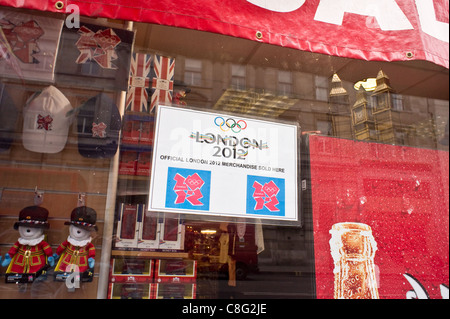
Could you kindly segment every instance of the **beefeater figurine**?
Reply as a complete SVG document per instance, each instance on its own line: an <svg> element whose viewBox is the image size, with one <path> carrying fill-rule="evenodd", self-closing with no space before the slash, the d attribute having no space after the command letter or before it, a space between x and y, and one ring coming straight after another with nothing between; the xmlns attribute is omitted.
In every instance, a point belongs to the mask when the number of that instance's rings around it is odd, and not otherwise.
<svg viewBox="0 0 450 319"><path fill-rule="evenodd" d="M49 224L47 220L49 212L45 208L38 206L30 206L21 210L19 214L19 221L14 224L14 229L19 230L20 236L16 243L12 246L3 259L2 266L8 266L6 273L27 274L34 274L46 267L47 265L54 266L54 259L50 245L44 239L44 230L49 228Z"/></svg>
<svg viewBox="0 0 450 319"><path fill-rule="evenodd" d="M86 206L81 206L74 209L71 214L71 218L70 222L65 222L65 225L69 225L69 236L64 242L60 244L56 251L55 257L59 259L55 268L55 272L71 272L75 271L81 273L89 269L94 268L95 262L95 248L91 241L92 239L91 234L94 230L97 231L96 220L96 210Z"/></svg>

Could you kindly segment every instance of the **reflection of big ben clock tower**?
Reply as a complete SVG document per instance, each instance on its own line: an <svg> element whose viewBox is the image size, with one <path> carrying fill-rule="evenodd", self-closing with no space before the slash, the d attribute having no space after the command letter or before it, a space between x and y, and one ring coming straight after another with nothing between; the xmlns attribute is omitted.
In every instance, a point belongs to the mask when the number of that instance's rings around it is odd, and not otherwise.
<svg viewBox="0 0 450 319"><path fill-rule="evenodd" d="M374 97L375 101L374 109L373 113L376 114L391 109L392 103L392 94L394 91L390 86L390 81L388 76L381 70L380 70L377 76L376 81L377 85L372 95Z"/></svg>
<svg viewBox="0 0 450 319"><path fill-rule="evenodd" d="M392 95L394 91L390 85L389 77L381 70L380 70L377 76L376 81L377 85L372 95L374 103L373 113L375 125L377 132L379 141L389 143L394 143L394 131L392 119Z"/></svg>
<svg viewBox="0 0 450 319"><path fill-rule="evenodd" d="M361 140L374 140L376 139L374 123L372 119L372 112L371 107L368 101L367 92L361 84L357 93L356 101L352 107L352 122L353 132L356 139Z"/></svg>
<svg viewBox="0 0 450 319"><path fill-rule="evenodd" d="M363 122L365 118L365 112L362 110L358 110L360 111L355 111L355 122Z"/></svg>

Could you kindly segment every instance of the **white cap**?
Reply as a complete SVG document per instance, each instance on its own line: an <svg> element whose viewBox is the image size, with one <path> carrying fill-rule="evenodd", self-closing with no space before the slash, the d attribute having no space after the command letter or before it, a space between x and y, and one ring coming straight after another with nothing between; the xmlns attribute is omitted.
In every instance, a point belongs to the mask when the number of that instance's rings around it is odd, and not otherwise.
<svg viewBox="0 0 450 319"><path fill-rule="evenodd" d="M69 101L58 89L53 86L49 86L37 95L32 96L25 107L23 113L24 119L22 140L24 148L30 151L42 153L57 153L64 149L68 136L68 132L72 119L68 112L73 109Z"/></svg>

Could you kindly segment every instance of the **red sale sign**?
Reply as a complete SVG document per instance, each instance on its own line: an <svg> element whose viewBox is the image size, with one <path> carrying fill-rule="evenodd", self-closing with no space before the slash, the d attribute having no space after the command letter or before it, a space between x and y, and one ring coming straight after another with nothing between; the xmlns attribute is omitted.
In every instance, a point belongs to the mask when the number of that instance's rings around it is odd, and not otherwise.
<svg viewBox="0 0 450 319"><path fill-rule="evenodd" d="M448 298L449 276L449 156L448 152L316 136L309 136L309 151L311 167L311 178L317 298L412 298L416 299L429 298L437 299Z"/></svg>
<svg viewBox="0 0 450 319"><path fill-rule="evenodd" d="M193 1L171 0L66 0L0 0L0 5L4 5L73 14L153 23L218 33L301 50L357 59L386 61L427 60L449 68L449 0L255 0L199 0Z"/></svg>

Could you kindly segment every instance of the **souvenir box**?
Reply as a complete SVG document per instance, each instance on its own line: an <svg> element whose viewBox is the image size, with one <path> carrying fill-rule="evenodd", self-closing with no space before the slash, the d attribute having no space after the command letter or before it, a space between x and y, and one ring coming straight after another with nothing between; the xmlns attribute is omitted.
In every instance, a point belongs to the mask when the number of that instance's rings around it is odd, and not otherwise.
<svg viewBox="0 0 450 319"><path fill-rule="evenodd" d="M115 247L122 248L137 248L138 230L139 232L138 220L142 214L145 205L133 204L119 203L118 214L115 242Z"/></svg>
<svg viewBox="0 0 450 319"><path fill-rule="evenodd" d="M146 210L143 214L139 224L138 248L145 249L158 249L159 245L159 232L160 226L158 213L147 211Z"/></svg>
<svg viewBox="0 0 450 319"><path fill-rule="evenodd" d="M138 221L139 233L138 238L137 247L141 249L146 249L162 251L170 251L172 252L184 250L185 230L185 226L182 219L179 216L175 217L165 217L157 213L146 211L145 208L141 216L139 214Z"/></svg>
<svg viewBox="0 0 450 319"><path fill-rule="evenodd" d="M157 259L155 265L155 283L172 283L176 284L183 283L192 283L196 281L197 273L197 263L195 260L169 259Z"/></svg>
<svg viewBox="0 0 450 319"><path fill-rule="evenodd" d="M166 214L165 218L159 220L159 244L158 249L164 251L184 251L185 231L185 226L182 219L179 216L175 217L168 216Z"/></svg>
<svg viewBox="0 0 450 319"><path fill-rule="evenodd" d="M151 84L150 113L152 113L157 104L171 104L173 97L174 76L175 64L175 58L168 57L155 54L153 64L151 70L150 76L152 80Z"/></svg>
<svg viewBox="0 0 450 319"><path fill-rule="evenodd" d="M126 113L123 117L123 128L122 141L123 149L131 149L139 151L148 151L152 149L154 128L153 129L154 122L154 118L152 115L146 114Z"/></svg>
<svg viewBox="0 0 450 319"><path fill-rule="evenodd" d="M152 54L137 53L133 53L131 60L129 78L129 83L125 106L126 111L139 112L144 112L148 113L148 103L150 86L151 80L150 75L152 60Z"/></svg>
<svg viewBox="0 0 450 319"><path fill-rule="evenodd" d="M121 151L120 153L119 168L119 174L122 175L132 175L132 176L136 175L137 170L138 156L138 152L134 151Z"/></svg>
<svg viewBox="0 0 450 319"><path fill-rule="evenodd" d="M153 272L154 264L154 259L134 258L129 258L117 257L111 259L110 276L110 281L114 283L151 283L153 280L154 270Z"/></svg>
<svg viewBox="0 0 450 319"><path fill-rule="evenodd" d="M138 155L137 165L136 170L136 175L139 176L150 176L151 166L151 152L140 152Z"/></svg>
<svg viewBox="0 0 450 319"><path fill-rule="evenodd" d="M152 113L156 105L161 104L171 104L173 97L175 59L170 57L165 56L140 53L134 53L131 58L127 97L126 100L126 112Z"/></svg>
<svg viewBox="0 0 450 319"><path fill-rule="evenodd" d="M151 293L154 289L153 284L149 283L110 283L108 289L108 299L151 299Z"/></svg>
<svg viewBox="0 0 450 319"><path fill-rule="evenodd" d="M134 120L127 116L124 116L123 120L122 141L122 145L135 145L139 144L140 132L140 124L141 124L139 120Z"/></svg>
<svg viewBox="0 0 450 319"><path fill-rule="evenodd" d="M182 219L177 214L177 217L164 217L157 213L146 211L146 204L131 204L119 203L118 210L115 243L115 248L128 248L175 252L184 250L185 230L185 226Z"/></svg>
<svg viewBox="0 0 450 319"><path fill-rule="evenodd" d="M196 284L192 283L158 283L152 285L152 299L196 299Z"/></svg>

